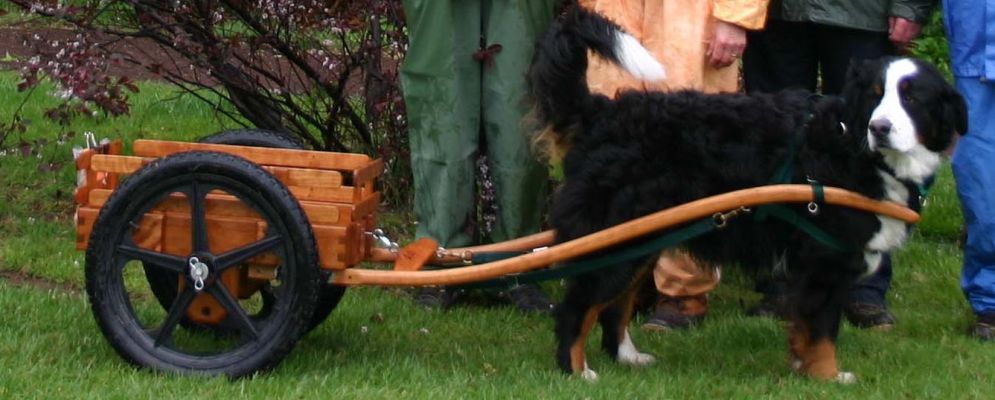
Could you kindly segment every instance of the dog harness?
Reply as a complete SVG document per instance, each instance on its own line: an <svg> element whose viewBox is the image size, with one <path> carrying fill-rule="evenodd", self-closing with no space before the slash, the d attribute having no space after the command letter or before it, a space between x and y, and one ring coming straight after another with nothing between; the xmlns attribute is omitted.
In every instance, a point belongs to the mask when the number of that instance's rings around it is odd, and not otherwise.
<svg viewBox="0 0 995 400"><path fill-rule="evenodd" d="M790 208L783 205L770 204L758 207L753 219L759 222L765 221L769 217L775 217L796 227L826 246L842 252L845 248L836 238ZM806 129L814 114L811 109L815 102L823 96L812 94L809 98L809 111L804 115L801 123L794 134L794 139L789 147L787 156L768 184L790 184L793 177L793 166L796 159L798 150L804 142L806 135ZM812 187L814 200L808 204L808 212L812 215L817 215L824 201L824 190L823 185L811 177L807 177L807 181Z"/></svg>

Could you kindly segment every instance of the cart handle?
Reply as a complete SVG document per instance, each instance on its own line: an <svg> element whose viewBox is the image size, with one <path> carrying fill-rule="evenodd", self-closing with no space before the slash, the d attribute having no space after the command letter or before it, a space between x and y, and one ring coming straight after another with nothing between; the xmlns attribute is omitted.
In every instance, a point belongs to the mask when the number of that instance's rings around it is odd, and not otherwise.
<svg viewBox="0 0 995 400"><path fill-rule="evenodd" d="M676 225L740 207L750 207L775 203L803 203L814 201L812 185L784 184L743 189L701 199L663 210L578 238L553 246L546 250L484 264L438 270L400 271L350 268L334 274L330 283L349 286L366 285L391 286L447 286L487 280L510 274L525 272L591 253ZM831 204L879 214L911 224L919 221L920 216L909 208L890 201L877 201L856 193L839 188L825 187L825 202ZM552 242L553 235L551 231L541 233L506 242L460 249L474 251L522 250Z"/></svg>

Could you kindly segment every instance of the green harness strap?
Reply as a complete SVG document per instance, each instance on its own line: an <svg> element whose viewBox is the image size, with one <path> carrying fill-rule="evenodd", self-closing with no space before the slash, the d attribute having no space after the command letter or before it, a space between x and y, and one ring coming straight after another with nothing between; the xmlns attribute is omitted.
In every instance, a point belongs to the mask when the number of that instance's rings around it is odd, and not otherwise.
<svg viewBox="0 0 995 400"><path fill-rule="evenodd" d="M764 221L769 216L773 216L794 226L803 231L821 243L840 252L846 248L837 239L814 224L809 220L788 207L781 205L765 205L757 208L754 218L755 221ZM793 176L793 164L797 155L797 149L801 147L805 137L805 127L813 117L813 113L807 113L795 135L793 143L788 149L787 156L772 178L769 184L790 184ZM808 179L813 191L814 199L809 205L809 211L815 215L824 202L824 188L818 181Z"/></svg>

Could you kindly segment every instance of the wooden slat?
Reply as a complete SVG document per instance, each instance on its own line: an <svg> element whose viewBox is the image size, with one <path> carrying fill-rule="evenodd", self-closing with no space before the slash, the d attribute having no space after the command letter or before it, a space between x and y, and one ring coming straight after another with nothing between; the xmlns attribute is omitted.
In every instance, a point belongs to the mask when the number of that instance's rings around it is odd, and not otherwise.
<svg viewBox="0 0 995 400"><path fill-rule="evenodd" d="M74 202L78 205L84 205L93 186L92 182L87 179L91 174L89 170L92 158L94 154L94 150L89 148L82 151L76 160L76 167L78 175L81 170L85 181L74 190Z"/></svg>
<svg viewBox="0 0 995 400"><path fill-rule="evenodd" d="M340 270L350 266L355 263L349 263L349 257L345 257L349 250L346 244L347 228L340 226L326 226L316 225L312 227L318 247L318 252L321 268L326 269Z"/></svg>
<svg viewBox="0 0 995 400"><path fill-rule="evenodd" d="M132 173L154 159L152 158L146 158L129 156L113 155L94 155L89 163L93 171L97 171L122 174L128 174Z"/></svg>
<svg viewBox="0 0 995 400"><path fill-rule="evenodd" d="M251 217L258 218L258 213L232 195L211 193L206 196L205 210L210 215L233 217ZM340 209L334 205L315 202L300 202L311 224L340 224ZM154 208L157 210L177 212L189 212L189 203L182 194L175 193ZM100 208L105 204L112 191L108 189L95 189L90 192L88 203L89 207Z"/></svg>
<svg viewBox="0 0 995 400"><path fill-rule="evenodd" d="M350 235L355 241L357 233L344 226L314 224L312 226L318 246L319 264L322 269L339 270L358 264L364 256L361 251L350 249L346 243ZM190 247L190 236L189 215L181 213L167 212L165 220L160 216L164 213L150 213L143 217L143 227L147 218L160 219L155 228L159 233L142 233L142 247L177 255L188 255ZM258 239L265 230L265 221L242 217L219 217L208 214L209 241L214 252L226 251ZM77 235L76 246L78 250L85 250L96 219L100 209L93 207L80 207L77 212ZM265 265L274 265L277 261L271 256L253 258L253 262ZM225 232L221 236L215 232Z"/></svg>
<svg viewBox="0 0 995 400"><path fill-rule="evenodd" d="M351 212L343 215L343 223L361 220L364 217L371 215L375 215L379 207L380 201L380 197L379 193L373 193L372 195L362 200L351 207Z"/></svg>
<svg viewBox="0 0 995 400"><path fill-rule="evenodd" d="M93 228L93 225L99 213L99 208L79 207L76 213L76 247L77 250L84 250L87 248L89 236Z"/></svg>
<svg viewBox="0 0 995 400"><path fill-rule="evenodd" d="M260 220L254 218L238 217L224 217L208 215L206 219L208 242L212 253L217 254L226 252L254 242L259 239L257 233ZM161 248L164 253L183 256L189 255L191 251L191 227L189 214L182 213L166 212L163 222L163 228ZM273 264L278 262L272 253L265 253L249 260L250 263Z"/></svg>
<svg viewBox="0 0 995 400"><path fill-rule="evenodd" d="M370 157L360 154L327 152L302 150L279 149L256 147L179 142L150 140L135 140L133 147L134 155L144 157L161 157L177 152L198 150L223 152L237 155L258 164L291 167L352 171L362 168L370 163Z"/></svg>
<svg viewBox="0 0 995 400"><path fill-rule="evenodd" d="M286 185L291 186L296 186L322 188L333 188L342 187L343 180L342 173L337 171L269 166L261 166Z"/></svg>
<svg viewBox="0 0 995 400"><path fill-rule="evenodd" d="M371 183L384 172L384 163L382 159L378 158L366 165L354 171L354 178L353 186L361 186L367 183Z"/></svg>
<svg viewBox="0 0 995 400"><path fill-rule="evenodd" d="M321 188L298 186L287 186L288 190L299 200L306 201L322 202L341 203L353 203L353 188L349 187L335 188Z"/></svg>
<svg viewBox="0 0 995 400"><path fill-rule="evenodd" d="M260 165L287 186L293 186L323 188L342 188L343 177L341 172L330 170L321 170ZM89 162L93 171L121 174L131 174L155 158L113 155L93 155ZM352 189L348 188L348 196L352 196ZM346 196L345 192L338 196Z"/></svg>
<svg viewBox="0 0 995 400"><path fill-rule="evenodd" d="M90 168L90 162L92 157L95 153L95 150L91 148L87 148L82 150L79 155L75 161L77 171L78 170L82 170Z"/></svg>

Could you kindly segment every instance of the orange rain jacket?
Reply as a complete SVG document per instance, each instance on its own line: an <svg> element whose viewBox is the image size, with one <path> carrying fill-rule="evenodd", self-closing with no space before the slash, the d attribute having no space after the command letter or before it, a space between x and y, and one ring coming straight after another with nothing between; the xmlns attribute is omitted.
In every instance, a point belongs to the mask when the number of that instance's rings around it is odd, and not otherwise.
<svg viewBox="0 0 995 400"><path fill-rule="evenodd" d="M708 66L705 53L713 32L715 19L732 23L749 30L762 29L766 20L768 0L580 0L581 5L598 13L617 23L639 40L665 67L668 76L665 81L646 84L637 80L618 68L596 57L592 57L588 71L588 81L592 91L612 95L621 89L669 90L680 89L695 89L707 92L734 91L738 90L738 63L718 69Z"/></svg>

